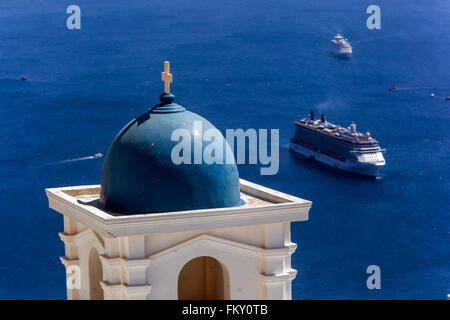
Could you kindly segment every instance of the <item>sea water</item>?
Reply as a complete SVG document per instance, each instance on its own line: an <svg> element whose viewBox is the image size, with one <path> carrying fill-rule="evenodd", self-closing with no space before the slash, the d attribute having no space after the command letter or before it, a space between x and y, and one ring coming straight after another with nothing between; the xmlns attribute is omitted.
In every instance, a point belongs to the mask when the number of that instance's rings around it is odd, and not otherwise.
<svg viewBox="0 0 450 320"><path fill-rule="evenodd" d="M103 158L95 154L105 154L116 133L131 119L154 105L163 88L160 76L163 60L170 60L174 81L171 87L178 103L208 119L221 130L240 128L280 129L280 169L277 175L262 176L258 165L239 165L240 177L313 201L309 222L292 223L292 238L299 246L291 262L299 272L293 283L293 298L301 299L444 299L450 291L449 131L450 103L443 98L450 95L450 3L446 1L378 1L381 11L381 30L368 30L366 8L374 1L218 0L127 1L3 0L0 5L0 298L39 299L65 299L65 270L58 258L64 255L64 247L58 236L63 229L62 216L49 208L44 188L99 183ZM300 158L288 149L294 121L307 116L310 109L325 113L330 122L347 126L354 120L362 132L369 131L387 151L385 156L387 163L379 179L368 179L336 171ZM331 53L329 41L338 31L349 39L353 47L353 59L339 60ZM77 4L81 10L81 30L67 30L67 6ZM381 273L381 290L369 290L366 285L369 265L379 265ZM395 84L400 90L392 92L386 89ZM24 74L29 80L19 81Z"/></svg>

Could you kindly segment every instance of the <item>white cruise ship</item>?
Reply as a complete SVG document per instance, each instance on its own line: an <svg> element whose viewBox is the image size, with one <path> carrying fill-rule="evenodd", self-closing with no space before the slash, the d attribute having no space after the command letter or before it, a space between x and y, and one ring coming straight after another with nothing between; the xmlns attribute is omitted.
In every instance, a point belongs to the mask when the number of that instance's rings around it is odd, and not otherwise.
<svg viewBox="0 0 450 320"><path fill-rule="evenodd" d="M303 119L295 122L295 128L294 135L291 140L290 149L306 157L335 168L363 175L372 176L376 177L380 168L385 166L385 160L383 154L386 150L380 148L378 141L373 138L369 132L365 133L361 133L356 130L356 124L352 123L347 129L328 122L322 113L321 120L314 120L314 111L310 111L310 119Z"/></svg>
<svg viewBox="0 0 450 320"><path fill-rule="evenodd" d="M349 41L339 34L338 34L334 36L334 37L331 41L332 49L333 47L333 52L338 56L344 58L351 58L352 54L352 48Z"/></svg>

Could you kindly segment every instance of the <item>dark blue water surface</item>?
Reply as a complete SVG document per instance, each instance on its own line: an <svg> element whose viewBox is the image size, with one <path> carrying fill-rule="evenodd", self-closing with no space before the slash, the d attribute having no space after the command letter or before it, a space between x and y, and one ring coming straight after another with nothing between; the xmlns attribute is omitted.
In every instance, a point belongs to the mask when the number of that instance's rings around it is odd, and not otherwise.
<svg viewBox="0 0 450 320"><path fill-rule="evenodd" d="M240 166L240 177L313 201L310 221L292 224L292 237L299 247L293 258L293 268L300 270L292 288L294 299L443 299L450 291L449 141L450 101L443 100L450 92L450 1L376 1L218 0L162 1L98 0L1 0L0 9L0 298L42 299L65 299L65 271L59 260L65 249L57 234L64 228L61 215L49 209L44 188L99 183L103 159L67 162L57 161L105 153L116 133L132 118L156 103L162 88L160 77L163 60L171 60L174 77L172 88L179 103L207 118L219 128L280 128L280 172L273 176L260 176L259 166ZM289 152L288 142L293 130L293 121L305 116L311 107L327 113L329 121L347 126L353 119L362 131L369 130L387 150L387 164L380 179L365 179L327 169L304 160ZM336 32L343 32L354 46L354 57L349 61L336 59L329 53L329 41ZM82 9L82 30L72 32L66 28L66 7L75 3ZM366 8L371 4L381 5L382 29L370 31L366 26ZM373 263L381 267L381 290L368 290L366 268ZM393 83L400 88L396 93L386 90ZM29 81L18 80L23 73Z"/></svg>

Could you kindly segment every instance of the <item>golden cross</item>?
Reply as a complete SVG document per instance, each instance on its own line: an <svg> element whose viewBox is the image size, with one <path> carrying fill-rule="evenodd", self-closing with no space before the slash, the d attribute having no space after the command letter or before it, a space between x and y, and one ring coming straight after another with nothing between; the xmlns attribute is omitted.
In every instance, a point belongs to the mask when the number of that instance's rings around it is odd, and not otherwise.
<svg viewBox="0 0 450 320"><path fill-rule="evenodd" d="M164 83L164 92L168 94L169 92L170 94L170 83L172 83L172 75L170 72L170 62L168 61L164 61L164 72L162 72L161 78Z"/></svg>

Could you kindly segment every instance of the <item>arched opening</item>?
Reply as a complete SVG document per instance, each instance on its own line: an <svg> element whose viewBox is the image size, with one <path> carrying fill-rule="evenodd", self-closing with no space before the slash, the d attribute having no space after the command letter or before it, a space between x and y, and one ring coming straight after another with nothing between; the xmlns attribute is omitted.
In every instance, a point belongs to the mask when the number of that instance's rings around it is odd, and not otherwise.
<svg viewBox="0 0 450 320"><path fill-rule="evenodd" d="M229 299L229 274L227 269L224 265L214 258L206 256L202 256L191 260L185 264L180 273L178 279L178 298L181 300L220 300Z"/></svg>
<svg viewBox="0 0 450 320"><path fill-rule="evenodd" d="M100 283L103 279L102 270L102 265L97 251L95 248L91 248L89 255L89 280L90 300L103 300L104 298L103 294L103 290Z"/></svg>

